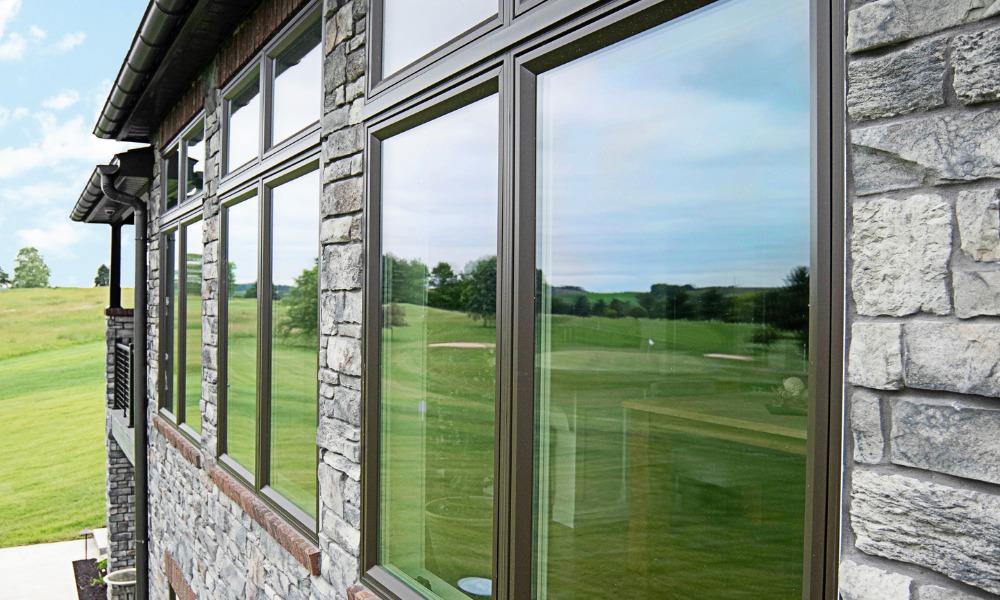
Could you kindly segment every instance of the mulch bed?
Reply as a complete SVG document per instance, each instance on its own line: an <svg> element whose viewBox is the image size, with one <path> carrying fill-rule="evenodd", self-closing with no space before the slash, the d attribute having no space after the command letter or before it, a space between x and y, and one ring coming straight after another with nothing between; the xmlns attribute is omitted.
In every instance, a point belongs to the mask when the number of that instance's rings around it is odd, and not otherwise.
<svg viewBox="0 0 1000 600"><path fill-rule="evenodd" d="M95 559L82 560L72 561L76 582L78 596L79 600L105 600L107 597L107 589L106 585L94 584L94 580L98 578L100 573Z"/></svg>

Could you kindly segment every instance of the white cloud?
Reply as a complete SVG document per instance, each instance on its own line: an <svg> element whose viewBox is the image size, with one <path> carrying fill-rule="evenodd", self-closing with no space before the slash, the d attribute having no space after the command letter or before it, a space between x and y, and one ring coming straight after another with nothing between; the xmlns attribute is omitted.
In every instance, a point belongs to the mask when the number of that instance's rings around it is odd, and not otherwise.
<svg viewBox="0 0 1000 600"><path fill-rule="evenodd" d="M18 13L21 7L21 0L0 0L0 38L2 38L6 28L6 26Z"/></svg>
<svg viewBox="0 0 1000 600"><path fill-rule="evenodd" d="M62 169L76 165L91 165L101 162L106 162L115 153L134 146L134 144L111 143L94 137L81 115L61 122L54 113L41 112L33 115L38 125L38 130L32 137L32 141L26 145L0 147L0 180L14 178L36 169Z"/></svg>
<svg viewBox="0 0 1000 600"><path fill-rule="evenodd" d="M36 25L32 25L29 29L29 33L31 37L37 41L44 40L47 36L47 32Z"/></svg>
<svg viewBox="0 0 1000 600"><path fill-rule="evenodd" d="M56 44L55 47L58 51L68 51L82 44L86 38L86 34L83 32L75 32L77 33L64 34Z"/></svg>
<svg viewBox="0 0 1000 600"><path fill-rule="evenodd" d="M41 254L55 257L70 258L78 253L72 248L82 241L86 240L90 237L87 225L70 221L65 210L53 211L47 215L46 224L37 228L24 229L16 231L15 234L23 246L31 246L37 248Z"/></svg>
<svg viewBox="0 0 1000 600"><path fill-rule="evenodd" d="M52 110L62 110L74 104L79 101L80 97L79 93L74 90L64 90L58 94L43 101L43 106Z"/></svg>
<svg viewBox="0 0 1000 600"><path fill-rule="evenodd" d="M0 43L0 61L5 61L20 60L23 56L25 50L27 46L27 41L21 34L15 33L11 33L7 38Z"/></svg>
<svg viewBox="0 0 1000 600"><path fill-rule="evenodd" d="M12 120L19 120L24 118L28 116L30 112L27 108L23 107L17 107L13 112L11 116Z"/></svg>

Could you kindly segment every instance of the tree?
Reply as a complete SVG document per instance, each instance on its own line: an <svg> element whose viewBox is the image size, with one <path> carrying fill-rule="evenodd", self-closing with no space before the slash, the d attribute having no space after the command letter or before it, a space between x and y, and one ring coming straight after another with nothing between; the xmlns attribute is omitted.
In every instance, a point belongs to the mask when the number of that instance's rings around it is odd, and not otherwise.
<svg viewBox="0 0 1000 600"><path fill-rule="evenodd" d="M0 287L6 287L10 285L11 281L8 274L0 267Z"/></svg>
<svg viewBox="0 0 1000 600"><path fill-rule="evenodd" d="M470 317L482 321L484 326L488 326L496 322L496 298L497 264L496 256L490 256L479 259L472 264L465 275L468 285L463 294L463 301L466 311Z"/></svg>
<svg viewBox="0 0 1000 600"><path fill-rule="evenodd" d="M236 288L236 266L233 261L229 261L227 267L227 296L231 297L235 294Z"/></svg>
<svg viewBox="0 0 1000 600"><path fill-rule="evenodd" d="M463 309L462 297L466 284L453 270L449 263L441 262L431 270L430 279L430 288L428 292L427 301L428 306L449 310L459 310Z"/></svg>
<svg viewBox="0 0 1000 600"><path fill-rule="evenodd" d="M282 302L288 307L286 315L279 327L279 331L286 335L297 332L309 337L315 337L318 333L318 268L315 266L309 269L305 269L294 281L294 286L288 290Z"/></svg>
<svg viewBox="0 0 1000 600"><path fill-rule="evenodd" d="M97 270L97 274L94 280L95 287L105 287L109 286L110 282L110 273L109 269L105 264L101 264Z"/></svg>
<svg viewBox="0 0 1000 600"><path fill-rule="evenodd" d="M27 247L20 250L15 260L13 287L18 288L44 288L49 286L50 269L45 263L43 258L35 247Z"/></svg>
<svg viewBox="0 0 1000 600"><path fill-rule="evenodd" d="M573 311L575 315L582 317L589 317L591 314L591 306L589 301L585 294L577 297L575 302Z"/></svg>
<svg viewBox="0 0 1000 600"><path fill-rule="evenodd" d="M429 272L426 265L418 259L407 260L398 257L388 252L383 258L385 279L389 284L389 290L392 302L425 305L427 301L427 291Z"/></svg>
<svg viewBox="0 0 1000 600"><path fill-rule="evenodd" d="M730 299L715 288L709 288L702 293L700 299L700 309L699 311L701 320L711 320L720 321L724 320L729 313L731 304Z"/></svg>

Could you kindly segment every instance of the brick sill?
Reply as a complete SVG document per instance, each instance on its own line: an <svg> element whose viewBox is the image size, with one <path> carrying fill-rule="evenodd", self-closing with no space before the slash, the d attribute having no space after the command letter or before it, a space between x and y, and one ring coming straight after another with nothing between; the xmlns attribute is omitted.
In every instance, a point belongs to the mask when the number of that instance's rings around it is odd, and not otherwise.
<svg viewBox="0 0 1000 600"><path fill-rule="evenodd" d="M363 584L357 584L347 589L347 594L348 600L382 600L375 593L369 590Z"/></svg>
<svg viewBox="0 0 1000 600"><path fill-rule="evenodd" d="M210 478L221 491L234 502L256 522L313 575L317 576L321 574L320 561L320 550L285 521L250 490L218 466L214 465L208 469Z"/></svg>
<svg viewBox="0 0 1000 600"><path fill-rule="evenodd" d="M105 316L112 317L134 317L134 309L117 307L107 307L104 312Z"/></svg>
<svg viewBox="0 0 1000 600"><path fill-rule="evenodd" d="M164 551L164 567L167 580L170 586L173 590L178 600L197 600L195 593L183 576L183 573L181 568L169 551Z"/></svg>
<svg viewBox="0 0 1000 600"><path fill-rule="evenodd" d="M202 468L202 456L199 448L191 442L172 424L158 415L154 415L153 420L154 427L169 443L175 447L186 460L197 468Z"/></svg>

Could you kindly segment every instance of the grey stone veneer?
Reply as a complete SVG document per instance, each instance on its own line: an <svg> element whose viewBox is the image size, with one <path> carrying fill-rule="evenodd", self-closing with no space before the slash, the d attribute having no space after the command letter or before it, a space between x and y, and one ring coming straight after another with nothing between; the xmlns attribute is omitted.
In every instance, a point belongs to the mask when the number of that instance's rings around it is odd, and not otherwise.
<svg viewBox="0 0 1000 600"><path fill-rule="evenodd" d="M982 599L1000 594L1000 321L1000 215L997 208L1000 171L1000 18L1000 3L993 0L862 0L848 3L848 133L850 160L848 179L848 349L843 536L840 588L844 600Z"/></svg>
<svg viewBox="0 0 1000 600"><path fill-rule="evenodd" d="M108 538L108 572L135 566L135 555L134 538L135 534L134 473L133 465L112 433L112 413L114 390L114 352L116 343L130 341L133 335L134 318L131 314L111 314L107 318L107 355L106 422L105 431L107 468L106 473L106 503ZM112 587L107 591L110 600L130 600L135 596L132 588ZM121 411L115 411L120 418Z"/></svg>

